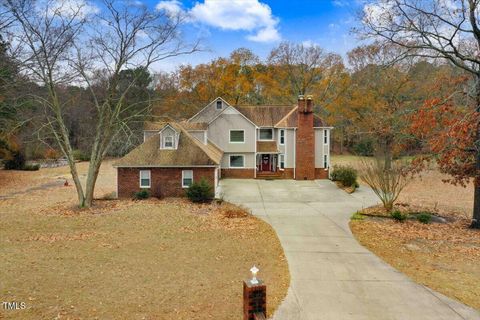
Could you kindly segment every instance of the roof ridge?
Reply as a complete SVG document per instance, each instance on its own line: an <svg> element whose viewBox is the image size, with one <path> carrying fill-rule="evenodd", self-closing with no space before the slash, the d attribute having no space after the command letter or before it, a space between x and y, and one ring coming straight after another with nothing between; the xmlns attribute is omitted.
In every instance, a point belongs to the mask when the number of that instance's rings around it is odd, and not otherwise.
<svg viewBox="0 0 480 320"><path fill-rule="evenodd" d="M283 118L274 125L275 127L279 125L280 123L284 121L290 117L292 113L296 111L298 109L298 105L296 105L296 107L295 105L293 109L292 107L292 110L287 113Z"/></svg>

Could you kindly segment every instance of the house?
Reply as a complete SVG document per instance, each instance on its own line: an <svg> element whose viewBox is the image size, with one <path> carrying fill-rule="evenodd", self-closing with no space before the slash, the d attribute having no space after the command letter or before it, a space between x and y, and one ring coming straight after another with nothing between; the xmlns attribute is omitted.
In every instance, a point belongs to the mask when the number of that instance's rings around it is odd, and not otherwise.
<svg viewBox="0 0 480 320"><path fill-rule="evenodd" d="M150 122L145 124L144 142L114 164L117 169L117 193L119 197L129 197L135 192L144 188L149 189L154 196L181 196L192 182L205 178L216 188L220 178L278 178L304 180L323 179L328 178L330 159L330 132L332 128L325 125L321 118L313 113L313 101L311 96L299 96L297 104L288 106L233 106L221 98L217 98L188 120L180 122Z"/></svg>

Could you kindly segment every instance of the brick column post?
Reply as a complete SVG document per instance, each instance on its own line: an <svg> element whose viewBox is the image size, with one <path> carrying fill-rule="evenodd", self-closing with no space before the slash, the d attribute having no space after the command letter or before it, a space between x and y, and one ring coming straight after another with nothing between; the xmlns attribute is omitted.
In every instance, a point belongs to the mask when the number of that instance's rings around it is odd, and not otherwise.
<svg viewBox="0 0 480 320"><path fill-rule="evenodd" d="M258 284L252 284L250 280L245 280L243 283L243 320L254 320L258 319L258 314L262 314L266 317L266 286L262 280L258 280Z"/></svg>

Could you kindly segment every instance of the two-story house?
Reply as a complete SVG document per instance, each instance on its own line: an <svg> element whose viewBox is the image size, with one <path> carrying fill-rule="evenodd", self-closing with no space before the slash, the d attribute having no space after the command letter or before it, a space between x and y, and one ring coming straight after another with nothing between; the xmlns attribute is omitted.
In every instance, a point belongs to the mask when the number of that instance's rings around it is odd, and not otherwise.
<svg viewBox="0 0 480 320"><path fill-rule="evenodd" d="M243 106L233 106L221 98L217 98L188 120L180 122L150 122L145 124L144 142L113 165L117 168L117 194L121 197L129 197L135 192L144 188L149 189L154 196L180 196L195 181L205 178L216 188L220 178L279 178L303 180L323 179L328 178L330 158L330 129L314 112L312 96L299 96L297 105L286 106L269 105Z"/></svg>

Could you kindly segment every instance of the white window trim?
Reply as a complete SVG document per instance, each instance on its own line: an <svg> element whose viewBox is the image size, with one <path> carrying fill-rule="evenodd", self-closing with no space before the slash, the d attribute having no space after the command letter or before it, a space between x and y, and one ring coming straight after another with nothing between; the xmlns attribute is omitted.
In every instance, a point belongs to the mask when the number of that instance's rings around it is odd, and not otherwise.
<svg viewBox="0 0 480 320"><path fill-rule="evenodd" d="M285 167L285 154L279 154L278 165L279 170L284 171ZM283 162L283 167L284 166L282 169L281 164ZM281 159L283 159L283 161L282 161Z"/></svg>
<svg viewBox="0 0 480 320"><path fill-rule="evenodd" d="M328 132L330 132L326 129L324 129L324 138L323 136L324 140L324 145L328 145L328 140L329 136L328 138Z"/></svg>
<svg viewBox="0 0 480 320"><path fill-rule="evenodd" d="M170 135L165 135L167 136L163 136L163 149L175 149L175 137ZM166 140L167 138L171 138L172 146L170 147L169 145L167 148L166 144Z"/></svg>
<svg viewBox="0 0 480 320"><path fill-rule="evenodd" d="M194 173L193 175L193 170L182 170L182 178L181 185L182 183L182 188L189 188L190 186L184 184L185 173L186 171L190 171L192 173L191 176L192 182L193 184L193 179Z"/></svg>
<svg viewBox="0 0 480 320"><path fill-rule="evenodd" d="M230 129L229 132L229 143L238 144L244 144L245 142L245 130L243 129ZM231 141L231 132L233 131L242 131L243 133L243 140L242 142L236 141Z"/></svg>
<svg viewBox="0 0 480 320"><path fill-rule="evenodd" d="M245 155L241 154L230 154L229 157L229 168L234 169L240 169L245 168ZM231 157L233 156L239 156L243 158L243 166L239 167L232 167L231 164Z"/></svg>
<svg viewBox="0 0 480 320"><path fill-rule="evenodd" d="M280 129L279 132L279 138L278 136L279 145L285 145L285 129ZM283 144L282 141L282 132L283 134Z"/></svg>
<svg viewBox="0 0 480 320"><path fill-rule="evenodd" d="M151 170L139 170L139 187L142 188L151 188ZM148 174L148 179L149 183L148 186L142 186L142 172L147 172Z"/></svg>
<svg viewBox="0 0 480 320"><path fill-rule="evenodd" d="M261 141L274 141L274 129L272 128L259 128L258 135L258 140ZM263 130L271 130L272 134L272 138L270 139L263 139L262 140L260 131Z"/></svg>

